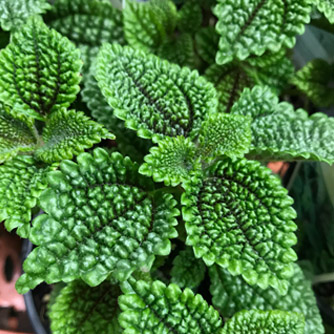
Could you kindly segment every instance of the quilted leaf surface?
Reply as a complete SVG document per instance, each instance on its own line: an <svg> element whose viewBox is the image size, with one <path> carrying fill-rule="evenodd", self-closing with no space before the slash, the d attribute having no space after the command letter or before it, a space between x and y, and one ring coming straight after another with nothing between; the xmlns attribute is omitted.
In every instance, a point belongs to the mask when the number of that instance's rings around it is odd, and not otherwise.
<svg viewBox="0 0 334 334"><path fill-rule="evenodd" d="M0 3L0 20L1 28L6 31L18 29L21 25L25 23L29 17L34 15L41 14L45 13L51 7L47 0L2 0Z"/></svg>
<svg viewBox="0 0 334 334"><path fill-rule="evenodd" d="M51 322L52 333L57 334L93 334L97 333L114 334L121 334L122 330L118 322L117 318L120 312L117 299L121 293L119 287L107 281L96 287L89 287L83 282L79 280L70 283L62 289L51 308L49 315Z"/></svg>
<svg viewBox="0 0 334 334"><path fill-rule="evenodd" d="M265 51L269 50L275 52L279 51L282 46L292 48L295 43L295 36L304 32L304 27L310 20L310 12L312 7L309 0L252 0L248 1L238 0L218 0L214 12L218 19L216 29L220 35L219 50L215 61L219 64L225 64L235 59L243 60L252 55L261 56Z"/></svg>
<svg viewBox="0 0 334 334"><path fill-rule="evenodd" d="M101 139L115 139L115 137L111 134L100 124L93 121L82 113L72 110L61 109L52 113L47 120L46 125L43 130L43 137L44 145L39 148L35 153L37 158L48 163L58 161L65 159L71 159L73 155L77 155L101 141Z"/></svg>
<svg viewBox="0 0 334 334"><path fill-rule="evenodd" d="M304 334L304 317L300 314L281 311L258 311L252 310L250 311L242 311L233 316L225 325L222 334Z"/></svg>
<svg viewBox="0 0 334 334"><path fill-rule="evenodd" d="M330 0L316 0L314 1L319 11L323 13L332 25L333 23L334 25L334 3Z"/></svg>
<svg viewBox="0 0 334 334"><path fill-rule="evenodd" d="M113 7L109 0L57 0L52 8L52 11L48 13L47 18L48 25L55 29L64 36L68 37L72 41L81 49L81 56L84 62L84 71L87 71L93 59L95 58L102 43L107 42L117 42L121 44L125 44L124 32L123 31L122 12Z"/></svg>
<svg viewBox="0 0 334 334"><path fill-rule="evenodd" d="M0 100L11 106L18 104L31 111L36 118L43 118L47 114L61 107L67 107L74 101L79 90L81 64L80 53L71 42L54 30L50 30L39 18L31 18L26 25L23 26L21 30L13 35L10 44L0 52Z"/></svg>
<svg viewBox="0 0 334 334"><path fill-rule="evenodd" d="M119 318L120 323L124 330L124 334L133 334L152 333L166 334L170 333L189 334L222 334L222 320L217 312L213 307L208 305L201 295L196 295L189 289L182 290L175 284L166 285L160 281L149 282L141 281L135 281L132 285L132 291L128 291L119 298L119 304L122 312Z"/></svg>
<svg viewBox="0 0 334 334"><path fill-rule="evenodd" d="M38 137L37 132L32 122L28 119L21 115L15 114L11 109L11 108L0 102L0 164L16 155L20 152L28 151L32 151L36 146L38 141Z"/></svg>
<svg viewBox="0 0 334 334"><path fill-rule="evenodd" d="M298 71L292 81L298 88L302 92L308 96L311 100L314 103L318 106L323 106L328 107L334 104L334 89L331 87L334 76L334 65L327 62L321 59L315 59L310 62L304 67Z"/></svg>
<svg viewBox="0 0 334 334"><path fill-rule="evenodd" d="M179 213L175 208L176 202L170 194L153 193L153 186L148 179L140 176L137 165L118 153L108 154L105 150L98 148L92 154L82 153L77 158L77 163L65 160L60 164L60 170L48 174L48 187L40 197L40 206L45 213L34 220L30 236L30 240L37 246L27 258L23 266L25 274L19 278L16 285L19 292L24 293L33 288L43 281L50 283L62 281L69 282L79 278L91 286L97 286L111 274L119 280L125 280L136 269L150 270L155 255L168 255L171 247L169 239L178 236L174 226L178 223L174 217Z"/></svg>
<svg viewBox="0 0 334 334"><path fill-rule="evenodd" d="M114 115L125 121L126 127L137 131L139 136L157 141L166 136L174 137L181 135L192 139L197 136L205 115L216 108L217 102L213 86L203 78L199 76L198 72L163 61L157 57L132 48L106 44L102 48L99 54L96 71L96 76L100 87L109 104L114 110Z"/></svg>
<svg viewBox="0 0 334 334"><path fill-rule="evenodd" d="M334 139L334 118L321 113L316 113L308 117L307 112L301 109L295 111L292 105L285 102L279 103L278 99L271 91L268 87L254 87L253 91L246 88L239 100L232 108L231 113L251 116L253 118L252 127L252 144L250 150L250 156L268 160L272 159L277 160L313 160L326 162L330 164L334 162L334 149L332 143Z"/></svg>
<svg viewBox="0 0 334 334"><path fill-rule="evenodd" d="M311 282L306 279L300 267L296 264L294 267L294 274L289 281L290 284L286 296L279 295L275 289L271 288L263 290L255 286L251 286L244 281L240 276L234 277L227 270L217 266L210 267L209 271L211 279L211 284L210 291L213 296L213 305L219 309L225 317L231 317L236 313L245 309L270 310L280 310L304 314L305 318L305 334L324 334L324 330L322 321L314 294L312 289Z"/></svg>
<svg viewBox="0 0 334 334"><path fill-rule="evenodd" d="M287 190L282 187L278 178L272 174L270 170L256 161L223 159L219 161L207 170L206 175L202 176L195 175L192 179L183 184L185 192L182 196L183 214L188 235L186 243L194 249L195 256L202 259L209 266L215 263L227 269L234 275L241 275L251 285L257 285L264 290L270 286L278 290L279 294L286 294L288 287L288 280L293 274L293 263L298 258L291 247L296 244L297 239L294 233L297 227L293 220L297 215L291 206L294 201L287 194Z"/></svg>
<svg viewBox="0 0 334 334"><path fill-rule="evenodd" d="M0 221L5 221L5 226L8 231L11 231L17 227L17 234L24 238L28 238L30 231L31 209L35 208L37 203L37 199L41 192L47 187L44 178L46 173L50 171L52 167L39 167L33 158L34 157L20 155L0 166Z"/></svg>
<svg viewBox="0 0 334 334"><path fill-rule="evenodd" d="M178 21L177 25L179 30L185 32L193 34L197 32L200 28L202 23L203 18L202 9L200 3L196 0L187 0L183 6L181 8L178 13Z"/></svg>
<svg viewBox="0 0 334 334"><path fill-rule="evenodd" d="M196 49L199 55L206 63L210 64L210 65L215 63L215 59L218 48L219 40L219 36L216 31L214 27L210 26L208 27L203 27L197 32L195 37L196 41L196 45L197 47Z"/></svg>
<svg viewBox="0 0 334 334"><path fill-rule="evenodd" d="M171 272L171 282L176 284L182 288L196 289L200 284L203 280L206 272L206 267L203 261L195 258L192 248L188 247L184 250L179 252L173 261L173 266Z"/></svg>

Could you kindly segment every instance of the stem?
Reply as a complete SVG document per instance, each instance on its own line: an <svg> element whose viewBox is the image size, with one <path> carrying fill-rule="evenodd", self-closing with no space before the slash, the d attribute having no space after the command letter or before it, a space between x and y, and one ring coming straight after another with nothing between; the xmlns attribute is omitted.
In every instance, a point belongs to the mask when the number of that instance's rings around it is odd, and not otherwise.
<svg viewBox="0 0 334 334"><path fill-rule="evenodd" d="M328 273L319 275L314 277L312 283L312 285L315 285L321 283L325 283L334 282L334 272L330 273Z"/></svg>

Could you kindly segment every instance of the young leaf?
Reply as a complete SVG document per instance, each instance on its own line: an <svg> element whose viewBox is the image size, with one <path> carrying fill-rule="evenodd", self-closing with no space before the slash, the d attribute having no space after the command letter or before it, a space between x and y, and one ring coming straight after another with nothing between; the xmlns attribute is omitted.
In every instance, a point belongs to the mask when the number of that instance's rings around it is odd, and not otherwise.
<svg viewBox="0 0 334 334"><path fill-rule="evenodd" d="M210 65L215 63L215 59L218 48L219 38L219 36L216 31L214 27L210 26L208 27L203 27L197 32L195 37L196 41L197 51L199 55L206 63L210 64Z"/></svg>
<svg viewBox="0 0 334 334"><path fill-rule="evenodd" d="M333 23L334 25L334 3L330 0L316 0L314 1L319 11L322 12L332 25Z"/></svg>
<svg viewBox="0 0 334 334"><path fill-rule="evenodd" d="M177 65L171 64L145 52L118 45L105 44L101 49L98 57L96 75L99 85L108 102L114 110L114 114L119 118L125 121L126 127L137 131L140 137L157 141L166 136L175 137L179 135L193 139L197 136L206 114L216 109L217 101L215 97L215 90L212 85L199 75L197 71L191 71L188 67L181 68Z"/></svg>
<svg viewBox="0 0 334 334"><path fill-rule="evenodd" d="M225 325L222 334L297 334L304 334L304 317L300 314L281 311L260 311L252 310L250 311L242 311L234 315Z"/></svg>
<svg viewBox="0 0 334 334"><path fill-rule="evenodd" d="M325 114L317 113L310 116L302 109L295 111L292 105L286 102L278 103L278 99L271 91L268 87L255 87L253 90L245 89L239 100L232 108L231 113L253 117L252 128L252 143L249 156L267 160L313 160L326 162L330 164L334 163L334 149L332 143L334 139L334 118L325 116Z"/></svg>
<svg viewBox="0 0 334 334"><path fill-rule="evenodd" d="M194 170L200 169L201 165L197 156L196 155L196 148L192 141L187 138L180 136L175 138L167 138L159 142L159 146L150 148L150 154L144 157L145 163L140 167L139 172L144 175L152 176L155 182L160 182L164 181L165 185L176 186L189 177L189 173Z"/></svg>
<svg viewBox="0 0 334 334"><path fill-rule="evenodd" d="M242 157L246 153L248 153L251 142L251 118L237 115L223 114L214 113L208 116L206 120L203 124L199 140L199 152L201 155L203 160L212 160L221 155L225 155L233 158L238 157Z"/></svg>
<svg viewBox="0 0 334 334"><path fill-rule="evenodd" d="M288 287L288 280L293 274L293 263L298 257L291 247L295 245L297 241L294 231L298 228L293 220L297 215L291 206L294 201L287 195L287 191L282 187L278 178L272 174L268 168L262 166L259 162L243 159L235 161L227 158L219 161L207 170L204 176L196 176L183 184L185 192L182 196L183 216L188 236L186 241L187 245L192 246L196 257L203 258L204 262L209 266L215 263L229 270L232 275L242 275L247 282L252 285L259 285L263 290L271 286L281 294L286 294Z"/></svg>
<svg viewBox="0 0 334 334"><path fill-rule="evenodd" d="M123 12L125 37L130 46L149 52L157 49L168 37L175 29L177 21L177 11L175 5L169 0L152 0L146 3L141 3L131 0L127 0L125 8Z"/></svg>
<svg viewBox="0 0 334 334"><path fill-rule="evenodd" d="M292 83L296 85L298 89L309 97L313 103L314 103L318 106L328 107L334 104L334 89L332 86L334 65L327 62L321 59L314 59L299 71L297 72L295 76L292 80Z"/></svg>
<svg viewBox="0 0 334 334"><path fill-rule="evenodd" d="M107 281L96 287L92 288L86 285L83 281L78 280L68 284L65 288L62 289L55 302L52 306L49 315L51 322L51 329L53 334L75 334L79 333L86 334L100 333L113 334L121 334L122 330L117 319L120 312L118 305L118 297L121 293L119 287Z"/></svg>
<svg viewBox="0 0 334 334"><path fill-rule="evenodd" d="M5 226L8 231L11 231L17 227L17 234L24 238L28 238L30 231L31 210L37 205L37 199L42 191L46 186L44 179L46 173L50 171L52 167L38 167L32 156L23 156L18 156L12 160L0 166L0 222L5 220Z"/></svg>
<svg viewBox="0 0 334 334"><path fill-rule="evenodd" d="M77 45L81 51L81 56L84 62L84 72L86 73L89 68L91 63L96 56L100 47L103 42L117 42L121 44L125 44L122 19L122 12L113 7L109 0L57 0L52 8L52 11L47 15L46 22L53 28L63 35L67 37Z"/></svg>
<svg viewBox="0 0 334 334"><path fill-rule="evenodd" d="M76 50L74 45L55 31L50 29L38 18L31 18L25 26L18 32L13 35L11 42L7 47L0 52L0 100L11 106L18 104L25 108L33 110L38 118L38 115L44 116L60 107L67 107L74 101L79 90L80 76L80 71L82 64L80 60L80 52Z"/></svg>
<svg viewBox="0 0 334 334"><path fill-rule="evenodd" d="M206 267L202 260L196 259L193 252L192 248L188 247L184 250L179 252L179 253L175 258L173 262L173 266L171 272L171 282L176 284L182 288L196 289L200 284L203 280L205 275Z"/></svg>
<svg viewBox="0 0 334 334"><path fill-rule="evenodd" d="M37 144L38 139L36 130L34 127L33 122L25 117L14 112L11 108L0 102L0 164L16 155L20 152L28 151L28 152L33 150Z"/></svg>
<svg viewBox="0 0 334 334"><path fill-rule="evenodd" d="M226 270L217 266L212 266L209 270L211 281L210 291L213 296L212 302L214 306L218 308L225 317L232 317L235 313L245 309L270 310L278 310L294 312L304 314L305 318L305 330L304 334L324 334L324 330L316 299L312 290L311 282L307 280L299 266L295 263L294 270L294 274L289 281L288 293L284 296L280 296L275 289L271 288L263 290L255 286L251 286L244 281L240 276L234 277Z"/></svg>
<svg viewBox="0 0 334 334"><path fill-rule="evenodd" d="M93 121L82 113L74 110L67 110L63 108L52 113L46 121L46 125L43 130L43 135L44 145L39 148L35 153L37 158L48 163L58 161L65 159L71 159L73 155L77 155L86 149L101 141L101 139L115 139L114 135L110 133L100 124Z"/></svg>
<svg viewBox="0 0 334 334"><path fill-rule="evenodd" d="M20 26L26 22L29 17L38 14L42 14L52 7L50 5L46 0L0 0L0 24L2 29L6 31L17 30Z"/></svg>
<svg viewBox="0 0 334 334"><path fill-rule="evenodd" d="M77 158L78 163L65 160L60 164L60 170L48 174L48 187L40 197L40 206L45 213L34 220L30 236L30 240L37 246L28 257L23 266L25 273L17 282L17 290L23 294L45 280L49 284L61 281L69 282L80 278L91 286L97 286L111 274L119 280L125 280L136 269L149 270L154 260L154 255L168 255L171 247L169 239L178 236L174 226L178 224L174 217L179 213L175 208L176 202L170 194L152 193L153 184L145 177L140 176L137 165L118 153L108 154L105 150L98 148L92 154L82 153Z"/></svg>
<svg viewBox="0 0 334 334"><path fill-rule="evenodd" d="M309 0L251 0L246 2L242 1L228 0L219 0L214 12L218 19L216 29L220 35L219 50L217 54L216 61L218 64L222 65L236 59L243 60L252 55L262 56L268 50L275 52L279 51L283 47L293 48L295 41L295 35L304 33L304 27L310 20L310 12L312 7Z"/></svg>
<svg viewBox="0 0 334 334"><path fill-rule="evenodd" d="M132 278L132 290L119 297L119 304L122 312L119 318L119 322L124 329L124 334L161 333L213 334L222 334L222 320L217 312L213 307L208 305L201 295L196 295L189 289L182 290L175 284L166 285L160 281L149 282L141 281L135 281Z"/></svg>
<svg viewBox="0 0 334 334"><path fill-rule="evenodd" d="M177 25L179 30L187 33L194 34L200 29L202 22L203 19L202 10L200 3L196 0L187 0L183 6L181 8L178 13L178 21Z"/></svg>

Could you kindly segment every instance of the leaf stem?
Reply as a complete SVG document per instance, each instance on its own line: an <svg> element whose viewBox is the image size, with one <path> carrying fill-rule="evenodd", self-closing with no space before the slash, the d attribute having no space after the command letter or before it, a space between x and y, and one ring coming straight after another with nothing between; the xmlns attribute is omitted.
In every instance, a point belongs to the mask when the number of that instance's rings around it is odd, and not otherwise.
<svg viewBox="0 0 334 334"><path fill-rule="evenodd" d="M313 278L312 285L315 285L321 283L325 283L334 282L334 272L330 272L332 273L329 273L318 275Z"/></svg>

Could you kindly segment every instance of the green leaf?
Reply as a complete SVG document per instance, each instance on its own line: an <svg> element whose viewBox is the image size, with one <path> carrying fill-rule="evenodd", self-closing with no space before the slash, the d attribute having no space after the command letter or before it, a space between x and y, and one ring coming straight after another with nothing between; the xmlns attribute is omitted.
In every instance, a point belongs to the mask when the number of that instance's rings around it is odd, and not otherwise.
<svg viewBox="0 0 334 334"><path fill-rule="evenodd" d="M113 7L109 0L57 0L52 8L52 11L47 16L46 21L48 25L55 29L64 36L68 37L72 41L81 49L81 56L84 62L84 72L86 73L89 68L91 63L96 56L100 47L103 42L117 42L121 44L125 44L124 32L123 31L122 12Z"/></svg>
<svg viewBox="0 0 334 334"><path fill-rule="evenodd" d="M148 272L156 255L168 255L171 248L169 239L178 236L175 227L178 223L174 217L179 213L175 208L176 202L170 194L152 193L153 185L146 177L139 176L137 165L118 153L108 154L105 150L98 148L92 154L82 153L77 158L77 163L65 160L60 164L60 170L48 174L48 187L40 197L40 206L45 213L34 220L30 236L30 240L37 246L27 258L23 266L25 273L17 282L17 290L21 293L25 293L43 281L50 284L61 281L69 282L80 278L91 286L97 286L111 274L119 280L125 280L135 270L140 269Z"/></svg>
<svg viewBox="0 0 334 334"><path fill-rule="evenodd" d="M18 156L12 160L0 166L0 222L5 220L5 226L8 231L11 231L17 227L17 234L24 238L28 238L30 231L31 209L35 208L37 203L37 199L42 191L46 186L44 179L46 173L50 171L53 167L39 167L31 156L23 156Z"/></svg>
<svg viewBox="0 0 334 334"><path fill-rule="evenodd" d="M314 0L315 4L320 12L324 14L331 24L334 24L334 3L330 0Z"/></svg>
<svg viewBox="0 0 334 334"><path fill-rule="evenodd" d="M251 142L251 118L237 115L223 114L219 114L215 113L208 116L206 120L203 124L199 140L199 154L201 154L203 160L209 161L214 159L221 155L225 155L234 158L243 157L245 153L248 153Z"/></svg>
<svg viewBox="0 0 334 334"><path fill-rule="evenodd" d="M165 185L176 186L188 178L191 171L200 169L201 165L197 155L196 154L196 147L190 139L181 136L174 138L167 138L159 142L159 147L151 147L149 155L145 156L145 163L140 167L139 172L144 175L148 176L152 176L155 182L160 182L164 181Z"/></svg>
<svg viewBox="0 0 334 334"><path fill-rule="evenodd" d="M298 257L291 247L296 244L297 239L294 233L297 227L293 220L297 215L291 206L294 201L287 194L287 190L282 187L278 178L272 174L270 169L262 166L259 162L243 159L234 161L227 158L219 161L207 170L204 176L195 176L183 184L185 192L182 196L183 216L188 236L186 243L194 248L195 257L203 259L206 265L210 266L215 263L229 270L232 275L241 275L251 285L257 285L263 289L273 287L281 294L286 294L288 287L288 280L293 274L293 263Z"/></svg>
<svg viewBox="0 0 334 334"><path fill-rule="evenodd" d="M333 77L334 65L327 62L321 59L315 59L310 62L304 67L296 73L295 77L292 79L292 83L296 85L298 89L311 99L312 102L318 106L328 107L334 104L334 89L332 86Z"/></svg>
<svg viewBox="0 0 334 334"><path fill-rule="evenodd" d="M98 57L96 75L100 87L109 104L114 110L114 114L125 122L126 127L138 131L138 135L143 138L152 139L156 142L166 136L175 137L179 135L193 139L197 136L206 114L216 109L217 101L215 97L215 90L212 85L199 75L197 71L191 71L188 67L181 68L176 65L163 61L157 57L129 47L122 47L116 44L112 45L105 44L101 49Z"/></svg>
<svg viewBox="0 0 334 334"><path fill-rule="evenodd" d="M285 102L279 103L278 99L271 91L268 87L254 87L253 90L245 89L239 100L232 108L230 113L253 117L252 128L252 143L249 156L253 158L268 160L313 160L326 162L330 164L334 163L334 149L332 143L334 139L334 118L325 116L325 114L317 113L310 116L302 109L295 110L291 104Z"/></svg>
<svg viewBox="0 0 334 334"><path fill-rule="evenodd" d="M238 313L225 324L222 334L297 334L304 334L304 318L301 314L278 311L259 311L253 310L251 311L242 311Z"/></svg>
<svg viewBox="0 0 334 334"><path fill-rule="evenodd" d="M173 261L173 266L171 272L171 282L176 284L182 288L196 289L200 284L203 280L206 272L206 267L202 260L199 260L195 258L193 251L189 246L184 250L179 252Z"/></svg>
<svg viewBox="0 0 334 334"><path fill-rule="evenodd" d="M199 55L206 63L210 64L210 65L215 63L215 59L218 48L219 40L219 36L214 27L210 26L208 27L204 27L199 30L196 34L196 43L197 51Z"/></svg>
<svg viewBox="0 0 334 334"><path fill-rule="evenodd" d="M47 0L1 0L0 5L0 24L2 29L8 31L12 30L16 30L27 21L28 18L37 14L42 14L46 12L51 7Z"/></svg>
<svg viewBox="0 0 334 334"><path fill-rule="evenodd" d="M219 50L217 54L216 61L220 65L225 64L235 59L243 60L252 55L262 56L267 50L274 52L278 51L283 47L293 48L296 39L295 36L304 32L304 27L310 20L310 12L312 7L309 0L251 0L246 2L231 0L219 0L214 12L218 19L216 29L220 35Z"/></svg>
<svg viewBox="0 0 334 334"><path fill-rule="evenodd" d="M80 76L80 71L82 64L80 60L80 52L76 50L74 45L55 31L50 29L38 18L31 18L28 22L19 32L14 34L10 44L0 52L0 100L11 106L17 104L21 105L25 109L30 109L38 115L44 116L49 113L62 107L67 107L74 101L79 90Z"/></svg>
<svg viewBox="0 0 334 334"><path fill-rule="evenodd" d="M141 281L136 281L132 283L133 291L128 291L126 294L119 297L119 304L122 312L119 318L119 322L124 329L124 334L158 333L164 334L171 333L204 334L222 334L222 320L217 312L213 307L208 305L201 295L196 295L189 289L182 290L175 284L166 285L160 281L149 282Z"/></svg>
<svg viewBox="0 0 334 334"><path fill-rule="evenodd" d="M131 0L127 0L125 8L123 11L124 30L126 39L130 46L150 52L158 48L175 29L177 21L177 11L175 5L169 0L152 0L148 2L141 3Z"/></svg>
<svg viewBox="0 0 334 334"><path fill-rule="evenodd" d="M113 285L107 281L96 287L92 288L86 285L84 282L78 280L68 284L65 288L62 289L51 309L49 316L51 321L51 329L53 334L75 334L79 333L86 334L100 333L111 334L121 334L122 330L118 322L117 318L120 312L117 299L120 294L120 290L117 285Z"/></svg>
<svg viewBox="0 0 334 334"><path fill-rule="evenodd" d="M33 151L36 145L37 145L38 137L36 129L34 127L33 122L25 117L14 112L11 108L0 102L0 163L10 159L16 155L20 152L26 152Z"/></svg>
<svg viewBox="0 0 334 334"><path fill-rule="evenodd" d="M257 84L270 86L278 95L283 90L291 78L294 72L294 67L290 59L287 58L283 52L278 54L268 54L258 57L250 58L243 62L236 61L222 66L214 64L206 70L205 75L208 80L213 83L217 90L219 102L219 112L230 112L233 105L240 97L241 94L246 87L251 88Z"/></svg>
<svg viewBox="0 0 334 334"><path fill-rule="evenodd" d="M197 0L187 0L183 6L181 8L178 13L178 21L177 26L180 31L192 34L196 33L200 28L202 23L203 18L201 5L200 4Z"/></svg>
<svg viewBox="0 0 334 334"><path fill-rule="evenodd" d="M211 284L210 291L213 296L213 305L220 310L225 317L232 317L235 313L245 309L264 310L278 310L294 312L304 314L305 318L305 334L324 334L324 330L316 299L312 290L311 282L306 279L302 271L296 263L294 269L294 273L289 282L288 293L284 296L280 296L275 289L271 288L264 290L246 283L240 276L234 277L226 270L217 266L212 266L209 271L211 280Z"/></svg>
<svg viewBox="0 0 334 334"><path fill-rule="evenodd" d="M46 125L43 130L43 137L44 145L39 148L35 153L37 158L48 163L65 159L71 159L74 155L78 155L86 149L101 141L101 139L115 139L114 135L110 133L100 124L93 121L82 113L74 110L59 109L61 110L53 112L46 121Z"/></svg>

